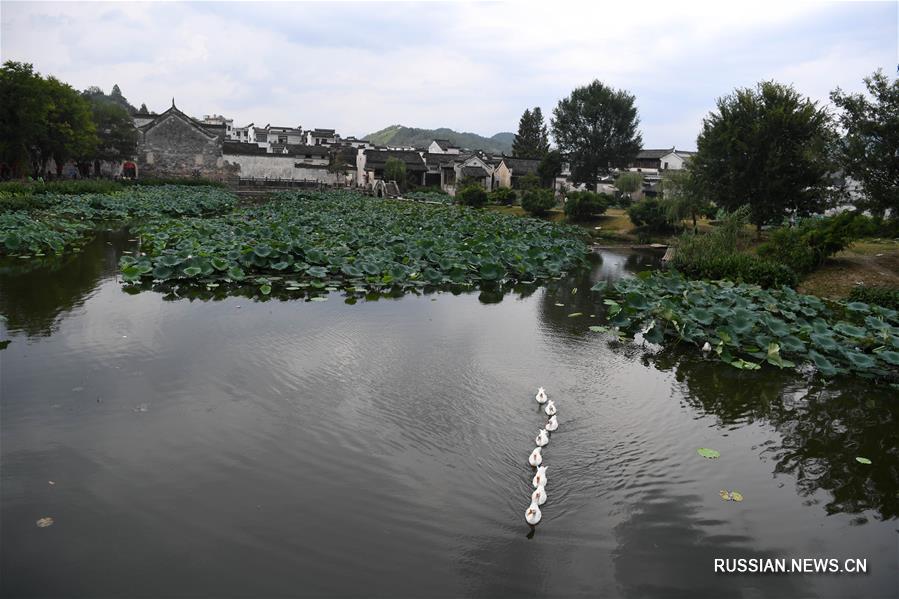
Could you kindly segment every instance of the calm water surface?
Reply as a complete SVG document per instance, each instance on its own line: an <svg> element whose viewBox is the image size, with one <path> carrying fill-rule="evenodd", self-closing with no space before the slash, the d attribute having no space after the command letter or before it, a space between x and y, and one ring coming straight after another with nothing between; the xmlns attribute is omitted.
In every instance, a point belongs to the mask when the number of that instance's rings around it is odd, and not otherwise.
<svg viewBox="0 0 899 599"><path fill-rule="evenodd" d="M104 597L470 596L785 597L895 597L899 591L897 403L888 390L868 383L811 384L797 375L774 371L742 372L683 353L619 343L587 330L598 307L587 292L593 279L614 280L655 264L657 254L604 251L588 273L508 293L436 293L346 304L338 293L321 303L230 297L214 301L175 299L151 291L128 296L115 278L117 258L132 245L122 233L101 236L78 256L33 271L9 261L0 270L0 328L11 342L0 354L0 465L0 595ZM867 558L867 575L807 574L715 575L714 557ZM532 397L542 385L558 405L560 426L544 453L549 482L543 520L534 532L524 521L533 471L525 462L544 419ZM719 489L739 489L745 496L743 503L722 502ZM718 449L722 458L707 461L696 454L698 446ZM47 529L35 526L42 516L55 519ZM856 455L872 458L872 466L858 465Z"/></svg>

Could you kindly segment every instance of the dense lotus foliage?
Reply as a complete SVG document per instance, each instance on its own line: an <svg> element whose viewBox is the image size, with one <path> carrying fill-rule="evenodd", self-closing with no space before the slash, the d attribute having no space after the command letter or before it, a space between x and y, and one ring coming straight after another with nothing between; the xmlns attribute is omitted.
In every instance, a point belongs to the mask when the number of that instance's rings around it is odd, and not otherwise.
<svg viewBox="0 0 899 599"><path fill-rule="evenodd" d="M122 258L121 266L126 282L151 279L163 282L220 284L252 280L258 283L262 294L271 293L271 282L283 280L288 289L339 287L367 290L514 280L528 281L557 276L586 262L587 247L572 229L541 221L507 216L464 208L375 199L344 192L307 193L295 192L279 194L271 202L211 218L157 219L132 228L131 233L140 237L143 256Z"/></svg>
<svg viewBox="0 0 899 599"><path fill-rule="evenodd" d="M787 287L775 290L724 281L690 281L675 273L657 273L652 275L622 280L607 289L603 283L596 284L594 291L605 292L608 323L629 336L641 335L644 340L652 343L683 342L703 348L707 342L706 354L741 369L753 370L767 364L783 368L813 366L826 377L848 373L891 379L899 378L899 311L859 302L826 302L814 296L800 294Z"/></svg>
<svg viewBox="0 0 899 599"><path fill-rule="evenodd" d="M23 210L14 212L0 213L0 254L15 255L26 257L34 255L57 254L84 237L91 227L83 222L48 215L38 219Z"/></svg>
<svg viewBox="0 0 899 599"><path fill-rule="evenodd" d="M123 223L163 216L178 217L216 214L231 210L236 202L235 196L224 189L209 187L165 185L150 187L134 187L111 193L65 194L52 193L41 195L38 202L31 201L28 208L0 212L0 255L30 255L48 253L61 253L65 248L85 239L100 223L115 222Z"/></svg>

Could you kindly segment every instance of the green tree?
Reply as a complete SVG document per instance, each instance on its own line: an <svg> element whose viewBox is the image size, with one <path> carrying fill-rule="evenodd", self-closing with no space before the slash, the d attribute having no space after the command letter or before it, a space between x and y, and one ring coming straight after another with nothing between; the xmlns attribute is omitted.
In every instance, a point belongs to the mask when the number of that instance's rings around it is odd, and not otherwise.
<svg viewBox="0 0 899 599"><path fill-rule="evenodd" d="M334 175L338 179L342 177L345 178L349 168L345 151L341 148L339 148L329 153L329 159L328 172ZM405 173L405 166L403 163L403 170ZM386 170L386 163L385 165L385 172Z"/></svg>
<svg viewBox="0 0 899 599"><path fill-rule="evenodd" d="M632 198L631 194L642 189L643 177L639 172L622 171L616 178L614 184L619 194L619 204L624 207L628 206Z"/></svg>
<svg viewBox="0 0 899 599"><path fill-rule="evenodd" d="M552 187L555 180L562 172L563 160L561 153L555 149L546 153L539 165L537 171L543 185L548 187Z"/></svg>
<svg viewBox="0 0 899 599"><path fill-rule="evenodd" d="M829 149L834 139L832 124L826 111L791 87L770 81L760 83L754 88L737 89L733 94L717 99L717 109L704 119L702 130L697 140L698 152L693 159L695 179L705 195L719 206L732 210L744 205L750 205L750 221L760 230L763 225L781 222L786 214L808 215L824 210L826 198L826 174L832 170Z"/></svg>
<svg viewBox="0 0 899 599"><path fill-rule="evenodd" d="M539 188L541 183L539 176L533 173L529 173L523 176L522 176L515 181L515 187L520 190L530 190Z"/></svg>
<svg viewBox="0 0 899 599"><path fill-rule="evenodd" d="M887 209L892 209L892 216L896 217L899 210L899 79L890 80L879 70L864 80L870 99L862 94L846 94L838 88L831 93L831 99L840 110L839 123L846 132L838 144L838 159L845 174L861 183L865 199L861 208L866 208L876 215L883 216Z"/></svg>
<svg viewBox="0 0 899 599"><path fill-rule="evenodd" d="M623 90L616 90L606 86L597 79L588 85L577 88L566 98L560 100L553 113L552 126L553 135L561 153L567 158L571 166L572 178L578 183L596 184L601 174L614 167L623 168L634 159L642 146L642 137L638 130L639 120L634 96Z"/></svg>
<svg viewBox="0 0 899 599"><path fill-rule="evenodd" d="M694 234L698 231L698 216L708 211L709 203L704 197L691 172L689 169L666 171L665 175L660 182L664 201L668 211L669 221L678 222L686 218L692 218Z"/></svg>
<svg viewBox="0 0 899 599"><path fill-rule="evenodd" d="M479 184L472 184L462 188L456 195L456 199L459 204L474 207L482 207L487 203L488 197L486 190Z"/></svg>
<svg viewBox="0 0 899 599"><path fill-rule="evenodd" d="M532 110L526 109L520 120L518 131L513 141L512 150L513 156L521 158L542 159L549 150L548 131L540 108L536 107Z"/></svg>
<svg viewBox="0 0 899 599"><path fill-rule="evenodd" d="M400 189L404 190L406 186L406 167L405 162L395 157L389 157L385 163L384 174L385 181L395 181L400 188Z"/></svg>
<svg viewBox="0 0 899 599"><path fill-rule="evenodd" d="M50 100L46 90L46 83L33 69L32 64L10 61L6 61L0 71L0 160L8 165L14 176L19 177L29 174L33 161L36 142L47 128L47 119L50 109Z"/></svg>
<svg viewBox="0 0 899 599"><path fill-rule="evenodd" d="M98 141L95 158L102 160L117 161L130 159L135 155L138 135L131 118L126 110L120 106L109 102L98 101L91 99L92 116L96 126Z"/></svg>
<svg viewBox="0 0 899 599"><path fill-rule="evenodd" d="M98 140L90 104L84 97L73 88L53 77L45 79L44 87L50 103L46 124L36 143L40 155L41 173L45 170L47 163L52 156L56 164L57 175L61 175L64 164L69 160L86 160L91 158L97 146Z"/></svg>
<svg viewBox="0 0 899 599"><path fill-rule="evenodd" d="M525 191L522 195L521 205L523 209L533 216L540 216L544 215L555 206L556 202L551 190L535 188Z"/></svg>

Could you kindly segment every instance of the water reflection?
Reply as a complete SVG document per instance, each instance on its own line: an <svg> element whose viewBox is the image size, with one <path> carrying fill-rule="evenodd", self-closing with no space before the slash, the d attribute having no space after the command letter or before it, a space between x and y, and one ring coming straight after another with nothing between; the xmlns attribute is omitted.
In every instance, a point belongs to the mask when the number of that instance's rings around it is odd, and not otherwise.
<svg viewBox="0 0 899 599"><path fill-rule="evenodd" d="M7 258L0 263L0 312L7 320L6 327L11 332L23 332L30 336L48 336L53 332L61 316L77 308L94 292L101 281L115 275L122 252L133 250L134 244L128 242L127 232L121 230L113 232L102 231L78 253L36 261L25 262L15 258Z"/></svg>
<svg viewBox="0 0 899 599"><path fill-rule="evenodd" d="M844 379L830 382L807 378L790 371L770 369L754 372L741 371L724 364L700 359L692 352L673 350L643 357L657 369L673 371L685 390L684 397L696 410L716 416L723 427L751 423L759 420L772 424L782 438L781 442L766 448L761 456L774 462L774 473L793 475L801 495L812 498L821 490L830 496L823 506L828 514L841 513L860 514L870 509L883 520L899 517L899 406L891 389L861 380ZM872 465L861 465L855 459L858 455L873 460ZM863 516L856 523L864 523Z"/></svg>

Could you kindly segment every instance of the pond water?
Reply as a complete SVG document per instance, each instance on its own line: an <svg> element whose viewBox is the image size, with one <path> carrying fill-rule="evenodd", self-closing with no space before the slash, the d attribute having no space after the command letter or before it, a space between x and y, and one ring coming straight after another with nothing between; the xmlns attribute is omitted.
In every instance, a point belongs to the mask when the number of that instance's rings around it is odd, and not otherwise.
<svg viewBox="0 0 899 599"><path fill-rule="evenodd" d="M0 595L101 597L468 596L896 597L899 582L896 517L899 512L898 405L889 390L866 382L816 383L779 371L744 372L676 350L658 352L587 330L597 309L587 290L596 279L614 280L658 263L659 254L603 250L589 272L503 295L443 292L346 304L336 292L325 302L227 297L218 301L175 300L151 291L129 296L116 278L117 259L132 248L125 233L106 233L73 257L28 272L13 260L0 268L0 323L10 344L0 352L0 460ZM867 558L867 574L715 574L714 558ZM549 497L535 531L524 522L533 472L526 462L544 418L533 398L540 385L558 405L560 426L544 451ZM721 501L719 489L740 490L743 503ZM722 452L716 461L697 456L700 446ZM54 518L51 527L35 525L43 517Z"/></svg>

